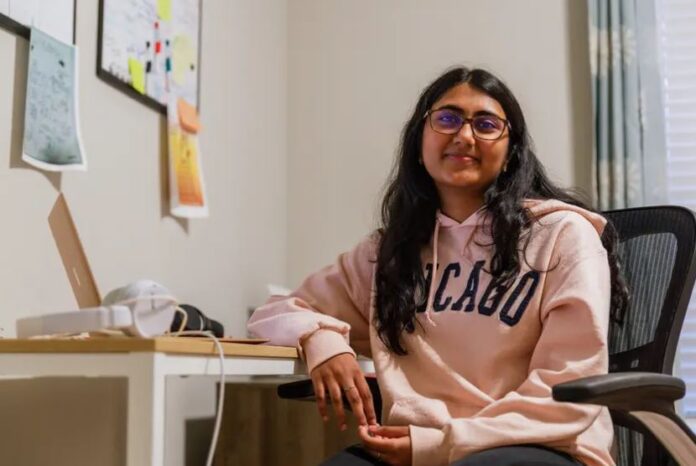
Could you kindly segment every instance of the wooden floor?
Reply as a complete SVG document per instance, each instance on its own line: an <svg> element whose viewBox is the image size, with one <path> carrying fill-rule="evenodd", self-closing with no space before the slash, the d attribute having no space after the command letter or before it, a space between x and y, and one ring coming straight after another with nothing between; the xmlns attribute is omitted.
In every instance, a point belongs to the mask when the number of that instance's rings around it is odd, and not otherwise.
<svg viewBox="0 0 696 466"><path fill-rule="evenodd" d="M359 442L356 431L357 426L350 412L348 428L344 433L339 431L333 418L325 428L314 403L282 400L276 396L276 383L268 383L258 384L226 384L224 413L214 466L316 466L325 458L345 447Z"/></svg>

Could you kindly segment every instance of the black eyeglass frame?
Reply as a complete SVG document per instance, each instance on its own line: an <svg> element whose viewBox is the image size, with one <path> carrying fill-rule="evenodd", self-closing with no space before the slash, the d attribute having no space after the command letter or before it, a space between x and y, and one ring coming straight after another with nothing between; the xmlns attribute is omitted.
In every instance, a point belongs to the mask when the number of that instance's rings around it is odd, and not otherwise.
<svg viewBox="0 0 696 466"><path fill-rule="evenodd" d="M506 128L509 132L511 130L511 126L508 120L492 114L478 115L468 118L461 115L462 123L456 131L444 133L444 132L438 130L433 126L431 116L433 112L444 110L449 110L456 114L457 112L447 108L439 108L435 109L431 109L425 112L422 118L427 120L432 130L440 134L451 135L458 133L467 123L471 126L472 135L475 139L485 141L496 141L501 139L506 134ZM483 138L477 135L475 130L472 124L473 120L480 117L493 117L503 122L503 128L499 136L495 138Z"/></svg>

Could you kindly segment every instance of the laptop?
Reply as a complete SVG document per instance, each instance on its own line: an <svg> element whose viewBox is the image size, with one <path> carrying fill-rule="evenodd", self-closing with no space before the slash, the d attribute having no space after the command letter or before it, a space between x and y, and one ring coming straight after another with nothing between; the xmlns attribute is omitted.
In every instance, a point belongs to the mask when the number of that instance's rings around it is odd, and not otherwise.
<svg viewBox="0 0 696 466"><path fill-rule="evenodd" d="M53 206L48 217L49 225L78 305L80 309L100 306L102 300L85 252L64 195L60 193Z"/></svg>

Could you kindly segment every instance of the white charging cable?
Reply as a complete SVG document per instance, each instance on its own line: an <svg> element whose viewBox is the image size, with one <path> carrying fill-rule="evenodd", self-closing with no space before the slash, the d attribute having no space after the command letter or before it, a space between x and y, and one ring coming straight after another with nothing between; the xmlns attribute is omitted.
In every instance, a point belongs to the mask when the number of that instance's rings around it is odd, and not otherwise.
<svg viewBox="0 0 696 466"><path fill-rule="evenodd" d="M218 396L217 408L213 434L210 445L206 462L206 466L212 466L213 458L219 434L221 424L223 407L224 406L225 386L224 357L224 352L221 344L218 338L210 331L203 331L190 330L186 331L178 331L171 334L173 336L189 335L194 336L203 336L212 340L216 347L220 363L220 380L219 382L220 388ZM183 322L180 328L184 328L187 315L183 309L177 307L176 311L182 313Z"/></svg>
<svg viewBox="0 0 696 466"><path fill-rule="evenodd" d="M211 339L215 345L220 363L220 386L213 434L210 445L206 462L206 466L212 466L213 458L220 430L224 403L225 385L224 358L224 351L219 340L211 331L195 330L190 330L182 331L181 329L185 328L188 318L188 314L183 309L177 305L177 300L173 296L160 294L161 295L145 295L118 301L117 304L122 305L127 305L142 301L148 300L154 303L158 301L167 301L175 306L175 311L182 315L182 321L178 331L172 332L169 334L175 337L188 335L193 336L202 336ZM138 329L138 313L133 311L133 320L134 324Z"/></svg>

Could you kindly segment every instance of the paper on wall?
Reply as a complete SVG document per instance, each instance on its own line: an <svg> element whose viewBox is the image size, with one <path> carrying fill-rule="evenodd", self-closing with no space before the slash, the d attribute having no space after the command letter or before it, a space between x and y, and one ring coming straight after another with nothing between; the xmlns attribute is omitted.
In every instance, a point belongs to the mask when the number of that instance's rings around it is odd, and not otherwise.
<svg viewBox="0 0 696 466"><path fill-rule="evenodd" d="M22 159L33 166L49 171L86 170L86 163L79 126L78 97L78 54L77 47L63 43L36 28L32 28L30 40Z"/></svg>
<svg viewBox="0 0 696 466"><path fill-rule="evenodd" d="M196 108L198 104L198 89L200 0L103 0L104 12L103 16L101 68L132 86L136 84L132 70L132 60L139 60L145 71L144 93L163 105L167 106L170 93L184 99Z"/></svg>
<svg viewBox="0 0 696 466"><path fill-rule="evenodd" d="M173 216L191 218L208 217L208 210L198 135L185 130L180 124L178 110L178 100L175 96L171 96L167 108L168 129L169 163L170 209Z"/></svg>

